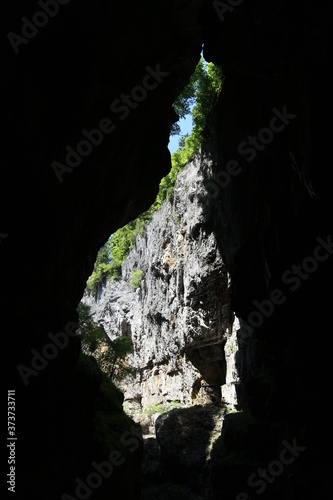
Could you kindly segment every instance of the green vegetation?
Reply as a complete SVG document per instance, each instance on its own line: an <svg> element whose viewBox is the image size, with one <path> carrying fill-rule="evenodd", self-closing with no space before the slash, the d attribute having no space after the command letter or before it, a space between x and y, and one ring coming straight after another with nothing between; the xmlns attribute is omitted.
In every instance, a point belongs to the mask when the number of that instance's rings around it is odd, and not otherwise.
<svg viewBox="0 0 333 500"><path fill-rule="evenodd" d="M142 235L146 223L150 220L151 216L147 211L139 216L136 220L130 222L126 225L115 232L98 252L93 271L87 282L87 286L93 296L95 296L100 285L105 280L121 278L121 265L134 245L136 238L138 234Z"/></svg>
<svg viewBox="0 0 333 500"><path fill-rule="evenodd" d="M135 289L139 287L143 278L144 278L145 274L141 269L137 269L139 270L133 271L131 272L130 281L130 286Z"/></svg>
<svg viewBox="0 0 333 500"><path fill-rule="evenodd" d="M178 226L180 223L181 218L180 216L174 208L172 214L173 218L177 224Z"/></svg>
<svg viewBox="0 0 333 500"><path fill-rule="evenodd" d="M227 345L226 343L226 348L229 349L232 354L235 352L235 348L236 349L234 344L232 343L228 343Z"/></svg>
<svg viewBox="0 0 333 500"><path fill-rule="evenodd" d="M125 432L132 433L133 429L137 434L136 425L124 411L122 405L124 397L120 390L107 375L100 370L95 359L87 354L81 353L78 360L77 369L78 380L80 381L80 390L85 391L87 387L98 387L101 389L97 392L94 409L89 409L85 418L90 420L84 423L91 426L90 411L94 412L92 435L95 451L100 450L99 453L103 456L108 456L110 450L115 449L121 451L125 456L128 451L120 438Z"/></svg>
<svg viewBox="0 0 333 500"><path fill-rule="evenodd" d="M187 135L182 137L179 143L179 149L171 155L171 169L168 175L161 180L158 193L155 201L153 205L154 211L159 209L165 199L169 199L176 182L177 175L192 158L199 149L204 139L204 131L207 117L212 108L217 94L221 87L222 79L222 75L221 68L211 63L205 64L203 58L201 58L187 86L174 104L174 109L181 119L190 112L191 105L195 103L193 107L192 114L193 129L190 136Z"/></svg>
<svg viewBox="0 0 333 500"><path fill-rule="evenodd" d="M101 371L96 360L91 356L81 353L78 359L76 377L76 384L78 384L78 394L75 396L80 399L81 395L86 391L94 387L94 395L95 395L93 407L87 409L83 416L84 427L90 429L93 454L98 462L102 461L105 457L109 456L110 450L116 450L122 453L126 459L133 460L134 444L138 449L137 456L137 460L140 460L140 452L139 445L142 440L140 428L123 410L123 404L124 396L122 392L114 383L107 374ZM116 498L122 498L123 491L116 481L113 485ZM131 466L129 466L128 473L132 472ZM129 442L133 447L129 448ZM126 441L122 438L128 437Z"/></svg>
<svg viewBox="0 0 333 500"><path fill-rule="evenodd" d="M223 408L223 416L224 416L231 413L240 413L242 412L234 409L229 405L228 405Z"/></svg>
<svg viewBox="0 0 333 500"><path fill-rule="evenodd" d="M193 128L191 134L181 137L179 144L179 149L171 155L171 169L168 175L161 180L155 201L151 207L137 218L115 232L104 246L100 249L91 275L87 282L87 286L92 295L96 294L99 286L104 280L115 279L121 277L121 265L133 247L138 234L142 235L145 226L151 218L154 212L160 208L163 202L171 197L178 174L184 167L192 159L203 143L205 126L207 117L212 108L217 94L221 88L222 78L221 68L211 63L205 64L203 58L201 58L188 84L172 106L181 119L190 113L192 107L192 116ZM177 134L180 130L176 123L172 128L171 134Z"/></svg>
<svg viewBox="0 0 333 500"><path fill-rule="evenodd" d="M128 355L132 350L131 340L125 336L118 337L114 340L109 339L102 328L93 321L89 306L82 303L78 305L78 327L77 332L80 336L82 353L94 357L100 369L110 377L113 381L120 381L128 377L135 375L135 370L129 366L126 360Z"/></svg>
<svg viewBox="0 0 333 500"><path fill-rule="evenodd" d="M110 239L99 251L96 258L93 271L90 277L87 282L87 287L94 296L96 294L99 284L101 284L105 278L107 279L111 279L115 277L116 271L109 261L110 261Z"/></svg>
<svg viewBox="0 0 333 500"><path fill-rule="evenodd" d="M153 415L157 413L165 413L169 411L181 408L183 408L183 405L178 401L175 400L165 405L160 404L156 404L148 405L143 412L145 414L149 416Z"/></svg>

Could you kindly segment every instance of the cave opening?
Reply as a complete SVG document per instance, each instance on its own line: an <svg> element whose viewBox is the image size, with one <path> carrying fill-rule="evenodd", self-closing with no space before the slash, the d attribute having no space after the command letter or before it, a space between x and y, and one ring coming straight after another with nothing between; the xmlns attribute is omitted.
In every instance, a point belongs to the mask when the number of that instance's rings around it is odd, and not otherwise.
<svg viewBox="0 0 333 500"><path fill-rule="evenodd" d="M154 387L165 387L166 380L172 380L174 395L167 401L175 406L170 418L157 419L165 461L161 468L155 441L148 441L152 451L145 465L150 483L157 485L164 465L170 472L169 497L203 499L262 497L272 499L332 498L332 459L326 454L332 440L329 410L325 410L330 392L330 350L326 347L331 315L332 238L331 193L329 174L331 139L327 119L331 83L328 75L331 2L324 0L319 9L305 2L230 1L196 0L153 4L151 0L124 5L118 0L111 3L85 0L79 4L59 0L14 2L2 2L3 117L1 186L0 267L2 288L1 317L4 346L4 378L8 387L8 428L5 466L8 490L23 499L117 498L140 499L143 447L141 430L123 410L124 395L106 379L92 359L83 361L76 332L77 310L99 250L110 237L153 205L162 178L162 193L171 200L160 211L161 258L148 268L140 268L145 238L142 224L135 227L141 247L134 265L126 270L131 296L149 297L162 307L149 317L160 336L157 344L147 329L143 330L145 399L152 398ZM223 69L223 91L219 94L207 122L207 149L184 170L170 173L169 131L176 118L173 104L195 70L202 50L206 60ZM215 338L224 346L226 369L227 398L238 397L239 411L223 410L223 426L215 412L218 406L179 408L183 392L198 399L202 390L201 374L188 371L181 355L168 360L168 349L179 353L186 344L222 324ZM227 278L230 295L229 313L219 287ZM120 267L101 257L105 272L117 276ZM168 328L185 333L171 344L164 341ZM122 336L134 343L140 340L123 322ZM217 357L221 347L203 346L197 361L200 365L209 347ZM159 282L159 295L150 294L148 278ZM132 383L134 405L145 405ZM146 494L156 499L166 494L157 487ZM182 309L185 328L177 323L177 309ZM170 193L177 172L178 192ZM196 453L198 443L210 459ZM205 216L211 217L206 225L197 223ZM124 312L125 316L135 312L135 305ZM171 229L178 241L167 237ZM147 372L158 384L150 384ZM186 475L189 482L178 487Z"/></svg>
<svg viewBox="0 0 333 500"><path fill-rule="evenodd" d="M181 138L178 149L171 155L171 171L160 183L160 188L152 208L114 233L99 251L82 300L83 305L90 308L92 326L98 333L100 326L112 340L130 335L131 349L126 360L119 358L119 369L133 367L133 372L113 382L124 392L124 408L126 413L141 425L144 440L143 479L143 495L156 495L156 488L162 491L171 480L171 489L195 491L189 479L179 483L179 470L176 476L170 470L170 477L161 473L168 451L160 453L159 422L179 414L178 426L194 417L199 421L207 413L206 438L198 441L193 451L199 456L196 467L203 467L208 459L225 413L236 408L235 373L230 374L226 385L226 361L224 347L228 337L229 358L236 356L237 344L232 325L225 322L225 313L228 278L225 266L216 251L217 244L213 237L212 218L201 211L201 199L204 195L207 166L200 166L202 159L200 150L205 134L207 116L211 112L222 85L221 69L211 63L207 64L202 56L186 87L173 104L179 118L191 113L194 124L191 134L186 134L177 127L173 127ZM193 274L184 251L196 254L190 247L199 244L202 248ZM91 352L103 370L106 366L100 349L107 349L104 345ZM146 468L155 456L155 471L152 476ZM178 181L179 172L183 172L183 179ZM224 398L221 390L224 385ZM182 439L188 439L187 433Z"/></svg>

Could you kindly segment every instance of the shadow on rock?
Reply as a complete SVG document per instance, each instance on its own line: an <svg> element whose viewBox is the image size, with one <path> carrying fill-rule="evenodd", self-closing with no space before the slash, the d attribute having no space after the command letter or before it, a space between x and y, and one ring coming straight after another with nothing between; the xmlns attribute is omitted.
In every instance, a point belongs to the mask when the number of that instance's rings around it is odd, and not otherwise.
<svg viewBox="0 0 333 500"><path fill-rule="evenodd" d="M208 405L174 410L163 414L158 417L155 425L156 439L150 438L146 440L144 454L142 500L167 500L171 499L178 500L202 500L200 493L202 488L204 467L209 457L213 442L220 434L224 408L221 406Z"/></svg>

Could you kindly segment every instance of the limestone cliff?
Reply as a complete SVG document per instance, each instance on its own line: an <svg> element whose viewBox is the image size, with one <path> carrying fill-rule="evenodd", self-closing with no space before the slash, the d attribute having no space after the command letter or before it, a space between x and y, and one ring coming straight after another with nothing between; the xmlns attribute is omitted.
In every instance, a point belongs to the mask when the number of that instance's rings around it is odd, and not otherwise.
<svg viewBox="0 0 333 500"><path fill-rule="evenodd" d="M325 0L316 9L313 2L256 0L251 2L231 2L226 13L214 0L176 0L172 2L128 2L93 2L59 2L59 13L52 19L41 12L58 2L4 1L2 75L4 85L1 186L0 267L2 289L1 320L6 361L3 365L8 389L16 390L19 443L16 498L59 500L64 491L70 491L76 477L84 479L91 473L91 463L103 461L103 447L93 441L96 403L100 386L81 374L78 364L79 344L76 338L43 369L33 371L26 388L16 367L22 364L32 369L33 352L42 352L49 343L48 332L60 332L68 322L77 320L76 311L99 248L111 233L148 208L155 198L159 181L170 169L170 156L167 150L170 127L175 119L172 104L191 76L203 47L205 59L222 66L225 82L210 125L217 152L216 174L224 171L229 161L239 161L243 174L233 177L226 189L219 189L220 209L216 211L217 223L225 236L218 241L232 281L232 310L245 321L257 302L269 299L271 291L280 288L283 274L311 258L319 237L330 241L332 233L331 130L326 126L332 86L328 77L332 10L332 2ZM240 425L224 426L225 452L211 477L211 499L234 498L244 488L245 496L255 496L246 483L249 476L278 458L285 440L308 448L268 486L261 498L278 499L332 498L332 457L327 452L333 441L330 411L325 411L331 391L331 350L326 347L331 327L333 258L326 258L295 292L285 289L287 299L240 347L240 385L250 413L268 420L268 433L259 432L255 423L246 434ZM117 116L115 132L104 135L103 142L59 183L51 165L55 160L65 164L68 147L75 148L82 142L82 130L92 131L111 116L110 105L123 94L127 95L144 80L147 66L171 74L123 121ZM113 498L139 499L139 459L134 465L134 455L123 465L121 481L113 474L92 494L93 500L105 500L111 491ZM269 126L273 109L285 109L298 117L259 152L252 163L237 148ZM22 18L44 25L32 35ZM277 437L275 422L285 422L290 430ZM15 53L7 36L19 36L19 54ZM264 436L266 445L279 442L271 453L255 437ZM249 453L260 457L256 466L247 460ZM112 422L110 435L120 434L118 425ZM316 196L310 196L306 180L310 179ZM18 300L18 284L24 287L23 300ZM21 38L23 28L33 38ZM233 463L226 467L225 454Z"/></svg>
<svg viewBox="0 0 333 500"><path fill-rule="evenodd" d="M176 400L186 405L221 400L221 387L226 381L226 359L232 363L236 348L235 332L232 328L233 318L229 308L228 285L228 274L218 249L213 226L214 202L204 203L207 181L211 175L211 161L198 155L178 176L176 187L170 200L164 202L145 229L143 234L138 236L135 245L122 265L121 279L108 281L102 285L95 299L87 290L82 300L90 305L95 321L102 325L111 338L123 334L131 337L133 348L130 363L138 369L135 383L125 385L125 402L136 407L163 404ZM231 405L236 404L234 386L236 370L227 373L228 383L223 393ZM143 270L142 282L134 289L130 283L132 271Z"/></svg>

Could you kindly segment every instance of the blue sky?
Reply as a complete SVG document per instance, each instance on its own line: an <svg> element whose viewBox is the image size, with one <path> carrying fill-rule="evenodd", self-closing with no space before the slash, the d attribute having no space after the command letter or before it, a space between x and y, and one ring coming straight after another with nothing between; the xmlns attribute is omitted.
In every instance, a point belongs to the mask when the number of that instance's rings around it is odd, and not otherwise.
<svg viewBox="0 0 333 500"><path fill-rule="evenodd" d="M177 150L180 137L186 133L190 134L192 130L193 125L192 124L192 116L190 112L185 118L178 121L181 131L180 135L178 135L170 136L170 140L168 146L169 150L171 154Z"/></svg>
<svg viewBox="0 0 333 500"><path fill-rule="evenodd" d="M187 133L190 135L191 132L193 127L192 120L192 112L194 105L191 106L191 111L185 118L178 121L181 131L180 135L170 136L168 147L171 154L175 152L178 148L179 138ZM207 64L207 63L204 58L204 65L206 68ZM201 51L201 55L203 58L203 54Z"/></svg>

